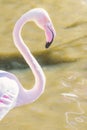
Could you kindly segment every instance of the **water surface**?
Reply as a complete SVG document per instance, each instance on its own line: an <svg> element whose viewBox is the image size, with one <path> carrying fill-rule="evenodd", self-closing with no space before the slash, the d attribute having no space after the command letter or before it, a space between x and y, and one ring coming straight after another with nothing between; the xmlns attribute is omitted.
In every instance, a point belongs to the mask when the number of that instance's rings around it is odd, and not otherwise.
<svg viewBox="0 0 87 130"><path fill-rule="evenodd" d="M12 31L15 23L22 14L32 8L41 7L47 10L54 24L57 34L54 42L50 48L46 50L44 46L45 46L45 36L43 31L38 28L34 23L27 23L24 27L22 33L24 40L40 64L46 76L46 88L44 93L37 101L32 104L17 108L13 109L0 123L0 130L41 130L82 130L86 130L87 128L87 69L87 0L62 0L64 1L58 0L51 0L49 1L45 0L39 1L41 0L35 1L23 0L19 1L15 0L0 0L0 45L1 43L0 50L0 69L12 72L18 77L20 81L26 89L31 89L34 83L34 78L32 73L16 48L13 43L12 35Z"/></svg>

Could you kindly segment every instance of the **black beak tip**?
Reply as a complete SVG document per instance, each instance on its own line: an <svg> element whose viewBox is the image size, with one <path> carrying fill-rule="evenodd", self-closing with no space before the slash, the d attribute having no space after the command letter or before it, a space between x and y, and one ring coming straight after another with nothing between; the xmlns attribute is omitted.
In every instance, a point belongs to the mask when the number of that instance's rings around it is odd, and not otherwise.
<svg viewBox="0 0 87 130"><path fill-rule="evenodd" d="M49 42L46 42L45 48L49 48L52 42L53 41Z"/></svg>
<svg viewBox="0 0 87 130"><path fill-rule="evenodd" d="M46 42L45 48L49 48L50 44L49 42Z"/></svg>

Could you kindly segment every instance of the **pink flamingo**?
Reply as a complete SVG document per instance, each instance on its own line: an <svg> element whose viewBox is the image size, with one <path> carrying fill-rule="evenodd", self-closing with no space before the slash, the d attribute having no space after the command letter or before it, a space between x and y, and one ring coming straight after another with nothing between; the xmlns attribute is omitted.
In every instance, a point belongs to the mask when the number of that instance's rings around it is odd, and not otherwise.
<svg viewBox="0 0 87 130"><path fill-rule="evenodd" d="M40 8L35 8L37 9L33 9L27 12L19 19L15 25L13 32L13 35L14 43L17 48L24 58L27 63L30 67L35 77L35 84L33 88L29 90L24 89L21 84L16 77L16 76L8 72L0 70L0 120L4 118L4 117L12 108L26 104L31 103L38 99L43 92L44 92L45 84L45 76L40 66L33 56L30 51L25 44L21 36L21 31L23 26L26 22L33 21L42 29L45 31L46 39L46 48L48 48L52 42L54 38L55 34L55 31L52 23L50 18L48 14L44 9Z"/></svg>

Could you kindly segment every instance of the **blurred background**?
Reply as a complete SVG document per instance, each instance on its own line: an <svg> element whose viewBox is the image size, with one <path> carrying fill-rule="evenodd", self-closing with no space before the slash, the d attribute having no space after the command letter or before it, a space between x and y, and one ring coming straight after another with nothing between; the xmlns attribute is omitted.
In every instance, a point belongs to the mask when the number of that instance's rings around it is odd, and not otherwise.
<svg viewBox="0 0 87 130"><path fill-rule="evenodd" d="M0 123L0 129L3 130L30 130L28 129L35 130L74 130L72 129L79 130L86 130L87 128L87 69L87 0L49 0L51 1L43 0L35 0L31 1L27 0L23 0L19 1L15 0L0 0L0 69L11 72L15 74L26 89L32 88L34 84L34 78L32 73L30 69L23 58L18 51L14 44L12 34L13 29L16 22L20 17L24 13L33 8L43 8L48 11L54 25L56 32L56 37L53 43L49 49L45 49L45 41L46 43L45 36L43 30L39 29L34 23L30 22L25 25L22 30L22 36L26 44L30 49L32 53L35 57L39 63L41 65L46 77L46 88L44 93L37 101L32 104L17 108L13 109Z"/></svg>

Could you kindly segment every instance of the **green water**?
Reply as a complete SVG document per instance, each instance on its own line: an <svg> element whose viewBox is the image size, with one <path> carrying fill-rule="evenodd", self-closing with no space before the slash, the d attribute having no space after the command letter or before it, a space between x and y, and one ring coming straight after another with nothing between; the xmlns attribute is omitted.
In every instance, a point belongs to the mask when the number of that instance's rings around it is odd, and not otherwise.
<svg viewBox="0 0 87 130"><path fill-rule="evenodd" d="M22 33L23 38L25 42L32 52L40 64L46 76L46 88L44 94L35 102L31 104L22 107L16 108L9 112L9 113L0 123L0 130L59 130L87 130L87 0L49 0L51 1L44 0L40 0L36 1L36 0L31 1L27 0L23 0L19 1L15 0L0 0L0 59L0 69L12 72L17 76L24 87L28 89L32 88L34 82L34 78L32 73L16 48L13 43L12 34L13 28L15 23L21 15L32 8L41 7L47 10L53 22L57 35L53 43L50 48L46 50L44 46L45 46L45 36L43 31L38 28L34 23L27 23L24 27Z"/></svg>

